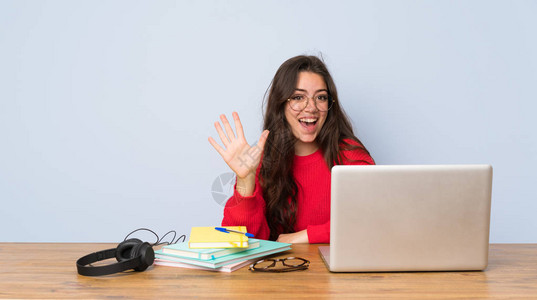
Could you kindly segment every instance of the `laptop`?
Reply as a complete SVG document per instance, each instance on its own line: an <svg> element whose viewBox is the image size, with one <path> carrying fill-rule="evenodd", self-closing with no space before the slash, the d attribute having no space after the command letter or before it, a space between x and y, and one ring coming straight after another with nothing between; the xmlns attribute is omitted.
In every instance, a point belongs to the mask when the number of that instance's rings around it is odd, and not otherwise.
<svg viewBox="0 0 537 300"><path fill-rule="evenodd" d="M328 269L332 272L383 272L484 270L488 263L489 234L492 180L492 167L488 165L374 165L372 166L336 166L332 167L331 188L331 226L329 246L319 246L319 252Z"/></svg>

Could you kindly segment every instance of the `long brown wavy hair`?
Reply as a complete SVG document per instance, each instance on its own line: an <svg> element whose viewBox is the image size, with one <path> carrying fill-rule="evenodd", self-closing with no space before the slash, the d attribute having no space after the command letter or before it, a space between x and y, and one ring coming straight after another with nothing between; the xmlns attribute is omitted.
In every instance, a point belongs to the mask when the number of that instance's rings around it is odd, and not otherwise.
<svg viewBox="0 0 537 300"><path fill-rule="evenodd" d="M316 138L317 143L324 156L325 161L329 169L336 165L341 164L346 158L341 150L350 150L361 149L369 153L353 132L351 123L340 105L335 84L323 61L315 56L296 56L284 62L277 71L268 89L268 95L265 99L266 104L263 129L268 129L270 133L266 142L264 149L259 178L266 206L266 217L270 231L270 240L276 240L280 233L293 233L296 220L298 187L293 177L292 168L295 154L294 147L296 140L285 117L285 111L288 98L294 93L300 72L313 72L323 77L327 87L329 95L336 100L328 112L324 125Z"/></svg>

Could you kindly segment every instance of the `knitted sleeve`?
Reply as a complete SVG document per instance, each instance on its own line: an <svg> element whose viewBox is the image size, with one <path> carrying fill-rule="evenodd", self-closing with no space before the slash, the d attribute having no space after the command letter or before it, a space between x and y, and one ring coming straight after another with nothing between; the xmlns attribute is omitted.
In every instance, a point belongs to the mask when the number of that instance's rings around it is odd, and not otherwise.
<svg viewBox="0 0 537 300"><path fill-rule="evenodd" d="M374 165L375 163L373 159L366 150L362 149L358 149L347 151L342 151L342 153L344 157L343 165ZM347 142L352 145L358 145L357 143L351 140L344 140Z"/></svg>
<svg viewBox="0 0 537 300"><path fill-rule="evenodd" d="M246 226L248 232L254 234L255 238L268 240L270 232L265 215L265 202L263 198L261 188L256 174L255 189L253 195L248 197L244 197L234 189L234 193L226 203L224 210L224 216L222 222L222 226Z"/></svg>

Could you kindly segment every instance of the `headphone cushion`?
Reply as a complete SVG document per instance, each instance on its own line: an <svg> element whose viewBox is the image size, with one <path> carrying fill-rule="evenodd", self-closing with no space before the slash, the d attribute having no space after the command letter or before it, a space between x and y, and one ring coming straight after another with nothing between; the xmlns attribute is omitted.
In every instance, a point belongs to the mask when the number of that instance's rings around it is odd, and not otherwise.
<svg viewBox="0 0 537 300"><path fill-rule="evenodd" d="M136 238L132 238L124 241L119 244L116 249L116 258L118 262L121 262L137 256L136 252L139 251L140 245L144 243L140 240Z"/></svg>
<svg viewBox="0 0 537 300"><path fill-rule="evenodd" d="M133 258L139 256L141 256L140 263L141 264L133 269L136 271L143 271L153 264L155 256L154 251L152 247L149 243L145 242L143 242L143 243L137 246L136 247L133 251L134 255Z"/></svg>

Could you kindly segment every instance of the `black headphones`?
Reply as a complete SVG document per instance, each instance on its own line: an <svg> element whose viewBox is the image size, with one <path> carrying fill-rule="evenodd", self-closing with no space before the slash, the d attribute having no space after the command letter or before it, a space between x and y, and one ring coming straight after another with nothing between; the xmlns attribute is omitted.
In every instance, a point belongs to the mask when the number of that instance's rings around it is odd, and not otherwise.
<svg viewBox="0 0 537 300"><path fill-rule="evenodd" d="M135 237L122 242L115 248L104 250L87 255L77 260L76 264L79 275L90 276L98 276L107 275L132 269L140 272L145 270L153 264L155 256L153 248L148 242L143 242ZM103 266L86 266L89 264L106 259L113 258L114 256L117 260L119 262Z"/></svg>

